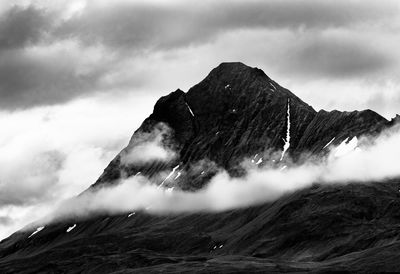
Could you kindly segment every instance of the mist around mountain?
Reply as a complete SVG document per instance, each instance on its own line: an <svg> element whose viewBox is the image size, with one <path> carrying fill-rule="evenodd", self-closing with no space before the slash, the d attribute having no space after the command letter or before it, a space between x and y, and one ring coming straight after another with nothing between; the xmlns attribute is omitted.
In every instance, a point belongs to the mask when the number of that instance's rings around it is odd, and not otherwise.
<svg viewBox="0 0 400 274"><path fill-rule="evenodd" d="M116 273L149 272L263 272L334 271L365 272L396 271L399 267L397 256L400 246L397 237L400 204L398 187L400 172L397 165L400 155L400 136L397 117L390 121L371 110L347 112L316 110L270 78L261 69L249 67L241 63L221 63L203 80L185 93L179 89L159 99L152 113L135 132L128 144L110 163L99 178L88 190L56 207L51 214L12 235L0 243L0 267L4 273L25 272L79 273L84 272Z"/></svg>

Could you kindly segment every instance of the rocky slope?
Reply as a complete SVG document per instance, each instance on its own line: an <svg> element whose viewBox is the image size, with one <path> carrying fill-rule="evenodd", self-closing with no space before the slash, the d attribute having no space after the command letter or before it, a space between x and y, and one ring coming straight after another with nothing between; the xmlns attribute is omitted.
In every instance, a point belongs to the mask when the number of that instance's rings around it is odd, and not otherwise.
<svg viewBox="0 0 400 274"><path fill-rule="evenodd" d="M258 156L257 161L264 155L263 162L279 161L282 154L262 153L266 151L280 152L284 149L289 123L290 145L285 153L295 159L308 153L316 154L323 153L324 146L335 137L331 145L338 145L346 139L362 135L375 134L388 126L389 122L378 114L370 110L347 112L334 111L328 112L322 110L317 112L292 93L272 80L261 69L249 67L241 63L223 63L209 73L205 79L185 93L179 89L158 100L151 115L143 123L133 136L131 141L144 132L150 132L158 122L163 122L170 126L174 132L173 147L180 156L169 164L155 163L144 166L121 166L119 155L112 161L95 185L100 185L120 178L122 168L128 176L141 172L150 175L163 170L170 170L179 163L181 169L189 170L191 164L203 159L207 159L230 171L232 175L241 174L238 165L244 158ZM184 177L174 183L185 189L199 189L208 181L193 173L190 180Z"/></svg>
<svg viewBox="0 0 400 274"><path fill-rule="evenodd" d="M400 266L397 259L400 246L398 239L400 205L398 187L399 181L395 179L384 183L373 182L364 185L328 186L316 186L287 195L271 203L214 214L210 213L176 214L157 216L137 211L135 215L99 216L86 220L61 222L47 226L30 238L32 231L18 232L0 243L0 268L3 273L27 272L84 273L183 272L260 272L338 271L361 272L396 271ZM241 176L245 171L237 165L248 157L261 166L266 164L279 165L288 160L304 161L310 157L319 157L327 152L327 144L337 145L355 136L374 135L395 123L370 110L349 112L315 110L293 94L272 80L259 69L249 67L241 63L223 63L211 71L206 78L186 92L178 90L159 99L152 113L134 134L128 146L108 166L92 188L114 183L122 176L133 176L139 172L153 179L158 185L164 182L155 175L163 171L169 172L179 164L179 170L186 172L178 178L168 180L165 184L193 192L205 186L218 167L226 168L232 176ZM144 133L152 131L161 121L172 129L163 143L178 153L176 157L167 162L156 161L138 164L124 164L120 158L134 146ZM193 165L205 159L211 164L203 170L194 169Z"/></svg>

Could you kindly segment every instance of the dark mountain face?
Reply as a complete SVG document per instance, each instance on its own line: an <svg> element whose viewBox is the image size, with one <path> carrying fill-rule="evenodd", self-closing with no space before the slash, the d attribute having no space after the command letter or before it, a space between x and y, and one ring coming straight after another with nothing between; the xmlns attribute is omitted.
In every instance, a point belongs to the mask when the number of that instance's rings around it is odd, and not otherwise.
<svg viewBox="0 0 400 274"><path fill-rule="evenodd" d="M191 165L205 158L229 171L233 176L243 174L238 165L246 157L254 157L257 153L261 158L263 151L273 151L280 152L284 149L289 123L290 145L285 153L295 160L306 153L321 154L325 145L334 138L333 145L339 144L347 138L369 134L377 134L390 123L384 118L371 110L348 112L333 111L327 112L322 110L317 112L288 90L280 86L259 69L249 67L241 63L223 63L209 73L205 79L185 93L179 89L158 100L152 114L143 123L133 136L131 140L145 132L150 132L158 122L164 122L173 129L173 148L178 152L179 158L169 163L153 163L143 166L121 166L119 155L112 161L95 185L100 185L120 178L122 168L128 177L140 171L150 176L162 170L169 170L178 164L185 170L189 170ZM189 172L190 180L184 176L174 183L185 190L202 188L209 177ZM263 157L264 164L272 161L279 162L281 153L269 153ZM214 170L210 166L208 172L212 174Z"/></svg>
<svg viewBox="0 0 400 274"><path fill-rule="evenodd" d="M397 234L400 217L400 204L397 179L383 183L371 183L367 185L316 186L284 196L272 203L219 213L176 214L157 216L138 211L134 215L98 216L83 220L71 220L52 224L30 237L33 231L18 232L0 243L0 267L3 273L26 272L80 273L183 272L244 272L337 271L362 272L395 271L399 269L398 254L400 247ZM316 111L288 90L280 86L259 69L249 67L241 63L223 63L211 71L206 78L186 92L178 90L159 99L152 113L134 134L128 146L108 166L92 188L115 183L123 176L128 177L140 172L159 184L163 183L156 175L178 165L186 173L167 183L193 192L205 186L218 168L224 168L233 176L241 176L246 172L238 165L246 158L263 157L260 166L265 164L278 165L289 159L300 162L310 157L319 157L327 153L326 144L337 145L355 136L374 135L393 125L396 120L389 121L371 110L347 112L333 111ZM120 159L139 142L143 135L152 132L161 122L171 128L162 143L175 152L177 156L168 161L127 164ZM192 169L193 165L203 160L209 163L204 170Z"/></svg>

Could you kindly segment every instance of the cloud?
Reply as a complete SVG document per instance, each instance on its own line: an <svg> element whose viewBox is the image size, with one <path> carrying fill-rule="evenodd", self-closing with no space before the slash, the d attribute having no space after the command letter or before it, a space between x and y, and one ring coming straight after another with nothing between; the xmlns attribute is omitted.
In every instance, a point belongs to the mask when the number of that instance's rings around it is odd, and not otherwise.
<svg viewBox="0 0 400 274"><path fill-rule="evenodd" d="M11 223L12 223L12 218L8 216L0 216L0 225L7 225Z"/></svg>
<svg viewBox="0 0 400 274"><path fill-rule="evenodd" d="M11 217L11 222L0 224L0 239L12 232L48 213L51 208L62 200L79 194L91 185L101 174L103 170L116 154L126 145L126 140L132 135L132 129L138 126L151 110L145 107L156 99L151 96L138 99L134 96L128 96L118 99L104 95L93 98L81 99L62 106L52 106L14 112L0 112L0 216Z"/></svg>
<svg viewBox="0 0 400 274"><path fill-rule="evenodd" d="M101 77L106 73L107 69L111 62L110 58L104 57L102 49L97 47L91 48L81 48L75 41L62 41L62 42L45 46L31 47L27 49L9 50L4 52L0 52L0 95L2 99L0 103L0 107L8 109L21 108L37 105L45 105L65 102L69 100L100 89L99 84ZM79 56L85 54L84 60Z"/></svg>
<svg viewBox="0 0 400 274"><path fill-rule="evenodd" d="M171 135L171 129L167 125L163 123L158 123L151 132L136 133L132 138L128 146L121 153L121 164L128 166L129 165L137 165L144 164L155 161L166 162L170 161L176 157L175 153L172 149L168 147L166 143L166 139Z"/></svg>
<svg viewBox="0 0 400 274"><path fill-rule="evenodd" d="M269 29L321 29L345 26L379 20L383 17L395 17L397 5L392 1L383 6L371 1L362 5L356 2L338 1L334 3L317 1L273 1L208 1L204 2L190 1L173 1L168 5L159 3L157 4L138 1L118 1L111 4L103 2L90 2L79 15L72 17L63 24L59 26L55 32L62 37L77 37L89 44L100 43L117 48L127 48L131 51L146 48L166 49L177 47L185 47L199 43L205 43L222 32L244 29L264 28Z"/></svg>
<svg viewBox="0 0 400 274"><path fill-rule="evenodd" d="M13 6L0 17L0 52L7 49L19 49L39 42L47 32L52 28L53 20L51 15L47 14L45 10L39 9L33 6L23 7L17 6Z"/></svg>
<svg viewBox="0 0 400 274"><path fill-rule="evenodd" d="M123 180L117 185L103 187L99 189L86 192L78 197L66 201L50 215L41 221L47 222L67 218L87 217L99 213L107 213L116 214L144 210L156 214L205 211L212 212L227 210L273 201L288 193L317 184L331 184L366 183L380 181L400 176L397 164L400 156L400 127L397 126L374 138L370 137L354 138L348 142L344 141L337 147L328 147L330 151L326 158L314 162L312 160L300 165L290 164L291 160L277 165L271 162L259 169L256 164L248 168L245 177L231 178L225 170L220 170L210 181L206 187L195 192L187 192L159 187L148 178L138 175Z"/></svg>
<svg viewBox="0 0 400 274"><path fill-rule="evenodd" d="M394 67L396 61L383 49L368 43L369 38L361 37L349 37L351 34L344 32L326 32L318 36L314 37L307 36L307 42L303 38L303 43L299 44L297 48L293 49L296 53L296 57L287 61L286 66L296 73L301 74L305 77L324 77L341 79L359 77L365 77L375 73L383 73Z"/></svg>
<svg viewBox="0 0 400 274"><path fill-rule="evenodd" d="M334 3L323 1L293 1L281 0L257 1L137 1L119 0L112 3L105 1L19 1L14 5L5 5L0 12L0 82L1 108L12 110L43 105L59 104L98 92L114 93L118 90L133 92L144 87L152 92L187 87L194 84L213 67L224 61L239 61L263 68L268 75L276 75L279 82L295 82L299 93L307 93L306 86L311 82L335 80L336 90L345 89L348 83L337 79L357 80L360 85L368 76L396 80L400 59L396 51L399 4L395 1L387 1L383 4L372 1L338 1ZM316 98L326 84L322 83L313 94ZM179 76L172 76L175 71Z"/></svg>
<svg viewBox="0 0 400 274"><path fill-rule="evenodd" d="M45 198L52 193L58 179L57 174L61 168L64 160L62 154L57 151L40 151L27 155L22 151L23 155L13 155L21 158L16 162L11 162L4 156L0 158L0 162L2 166L0 178L0 207L7 205L21 205L34 203L40 198Z"/></svg>

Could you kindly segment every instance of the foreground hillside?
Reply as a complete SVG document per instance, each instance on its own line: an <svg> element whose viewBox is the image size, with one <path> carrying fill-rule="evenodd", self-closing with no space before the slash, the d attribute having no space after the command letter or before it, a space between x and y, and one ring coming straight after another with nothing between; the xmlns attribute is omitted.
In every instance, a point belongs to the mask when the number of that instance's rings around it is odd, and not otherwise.
<svg viewBox="0 0 400 274"><path fill-rule="evenodd" d="M273 202L216 213L195 213L154 215L142 210L115 215L97 215L87 219L71 219L16 233L0 243L0 273L128 273L161 272L165 273L220 272L301 272L305 271L370 272L396 271L400 268L399 253L400 205L399 180L393 179L382 182L354 183L327 186L316 183L312 186L293 193L289 193ZM226 169L231 176L242 176L247 172L239 164L248 157L252 164L261 168L266 165L281 168L293 161L298 163L325 156L329 148L361 136L374 136L394 124L371 110L348 112L315 110L292 93L275 82L260 70L240 63L223 63L212 71L206 78L186 92L178 90L160 99L156 104L153 112L134 134L128 145L109 165L91 189L118 183L122 176L128 178L140 173L162 187L196 191L204 187L220 168ZM138 144L145 134L153 131L161 122L169 127L169 133L163 144L177 155L167 161L137 162L133 163L122 160ZM205 160L207 164L200 169L192 167ZM165 173L170 175L166 178L158 176Z"/></svg>

